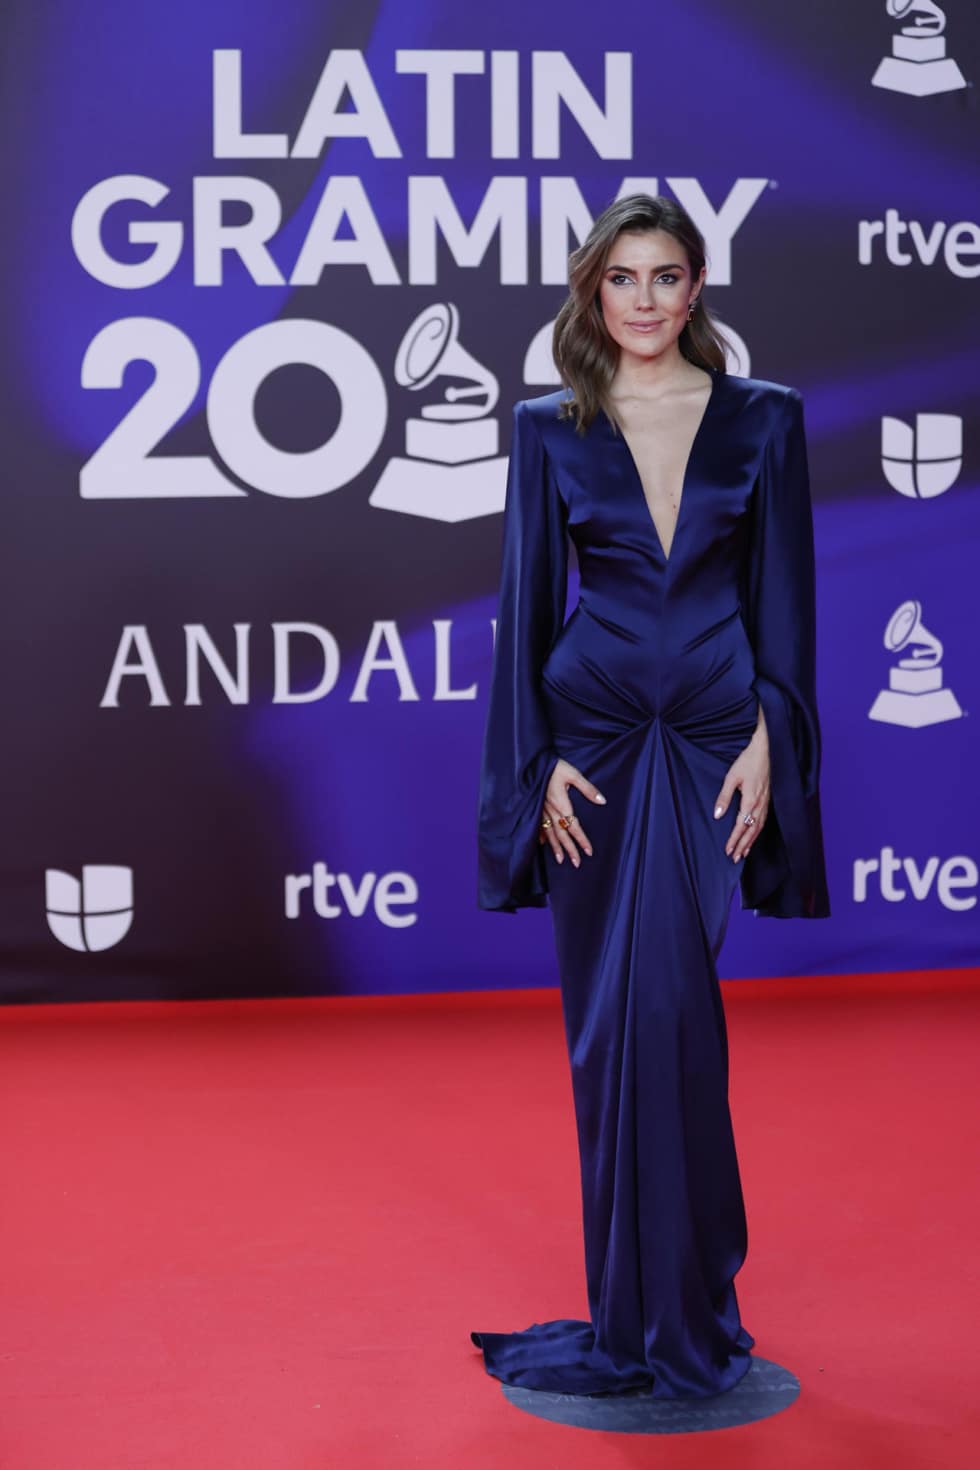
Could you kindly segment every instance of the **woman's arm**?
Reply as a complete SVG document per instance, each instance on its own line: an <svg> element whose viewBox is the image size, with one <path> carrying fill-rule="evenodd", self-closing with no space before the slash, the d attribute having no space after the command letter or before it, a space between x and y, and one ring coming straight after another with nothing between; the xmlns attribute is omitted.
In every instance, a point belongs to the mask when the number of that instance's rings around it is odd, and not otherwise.
<svg viewBox="0 0 980 1470"><path fill-rule="evenodd" d="M547 869L539 838L541 817L548 781L558 759L541 697L540 676L547 655L562 626L567 592L567 514L530 408L520 401L515 407L504 516L501 573L488 710L482 755L478 817L478 907L513 912L520 907L541 907L546 903Z"/></svg>
<svg viewBox="0 0 980 1470"><path fill-rule="evenodd" d="M777 408L775 421L764 449L754 495L745 571L743 616L754 654L756 673L753 683L764 715L770 762L770 809L766 824L745 860L741 880L742 906L773 917L826 917L830 912L825 868L819 787L821 755L821 734L816 699L816 613L813 523L802 396L790 387Z"/></svg>

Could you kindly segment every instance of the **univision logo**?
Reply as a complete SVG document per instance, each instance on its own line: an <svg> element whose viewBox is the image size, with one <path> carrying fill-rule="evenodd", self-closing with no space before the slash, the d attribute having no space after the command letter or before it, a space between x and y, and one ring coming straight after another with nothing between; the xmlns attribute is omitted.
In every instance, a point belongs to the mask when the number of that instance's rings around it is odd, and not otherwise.
<svg viewBox="0 0 980 1470"><path fill-rule="evenodd" d="M905 497L927 499L939 496L954 484L962 466L963 444L963 425L960 416L935 413L918 413L915 417L915 427L896 417L883 416L881 433L882 467L889 484Z"/></svg>
<svg viewBox="0 0 980 1470"><path fill-rule="evenodd" d="M66 947L79 952L97 952L113 947L125 936L131 926L133 914L133 871L130 867L110 865L84 865L81 880L64 870L50 869L45 873L47 921L52 934Z"/></svg>

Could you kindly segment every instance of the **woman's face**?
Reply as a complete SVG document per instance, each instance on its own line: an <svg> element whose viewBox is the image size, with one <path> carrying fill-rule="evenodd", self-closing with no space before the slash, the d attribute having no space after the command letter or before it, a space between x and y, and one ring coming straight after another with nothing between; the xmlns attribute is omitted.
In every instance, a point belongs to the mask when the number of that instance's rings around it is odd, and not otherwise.
<svg viewBox="0 0 980 1470"><path fill-rule="evenodd" d="M643 359L658 357L675 342L686 324L690 304L699 295L705 276L704 268L693 280L685 250L673 236L663 230L621 231L610 248L599 292L599 301L607 331L621 349Z"/></svg>

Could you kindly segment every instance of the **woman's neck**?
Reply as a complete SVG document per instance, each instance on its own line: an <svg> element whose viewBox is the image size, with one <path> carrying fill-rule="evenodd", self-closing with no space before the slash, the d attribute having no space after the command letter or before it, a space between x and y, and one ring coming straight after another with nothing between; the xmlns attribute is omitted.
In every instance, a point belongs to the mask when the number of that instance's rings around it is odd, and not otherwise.
<svg viewBox="0 0 980 1470"><path fill-rule="evenodd" d="M660 354L651 358L642 358L622 351L609 390L610 399L637 398L657 398L675 386L701 378L703 372L688 361L675 345L673 352Z"/></svg>

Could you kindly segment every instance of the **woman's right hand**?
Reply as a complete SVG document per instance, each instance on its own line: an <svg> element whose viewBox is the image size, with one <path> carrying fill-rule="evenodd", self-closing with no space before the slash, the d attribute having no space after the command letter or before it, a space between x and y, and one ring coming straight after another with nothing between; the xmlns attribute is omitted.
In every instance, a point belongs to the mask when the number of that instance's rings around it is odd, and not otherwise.
<svg viewBox="0 0 980 1470"><path fill-rule="evenodd" d="M569 786L573 786L596 804L605 804L606 799L590 781L572 764L560 758L553 770L545 795L539 841L549 843L557 862L561 863L566 850L574 866L580 866L579 844L588 855L592 856L592 848L581 822L572 810L567 794ZM558 824L562 817L568 824L565 828Z"/></svg>

